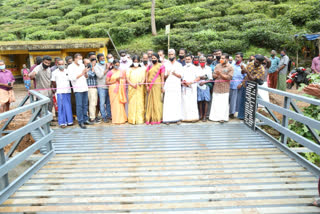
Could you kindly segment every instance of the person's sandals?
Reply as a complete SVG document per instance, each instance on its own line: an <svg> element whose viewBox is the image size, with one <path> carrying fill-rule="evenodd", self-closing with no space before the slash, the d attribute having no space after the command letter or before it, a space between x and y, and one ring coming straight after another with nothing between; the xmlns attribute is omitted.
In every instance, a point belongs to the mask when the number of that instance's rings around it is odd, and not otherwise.
<svg viewBox="0 0 320 214"><path fill-rule="evenodd" d="M315 201L314 199L313 205L317 207L320 207L320 199L316 199Z"/></svg>

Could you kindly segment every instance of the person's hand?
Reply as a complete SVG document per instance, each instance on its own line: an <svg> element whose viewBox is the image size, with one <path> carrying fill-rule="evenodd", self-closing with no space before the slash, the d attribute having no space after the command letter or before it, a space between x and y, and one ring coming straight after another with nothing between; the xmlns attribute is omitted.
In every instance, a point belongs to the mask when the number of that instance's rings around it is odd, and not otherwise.
<svg viewBox="0 0 320 214"><path fill-rule="evenodd" d="M241 83L237 86L237 90L238 89L242 88L242 83Z"/></svg>
<svg viewBox="0 0 320 214"><path fill-rule="evenodd" d="M95 67L96 63L96 61L92 61L92 67Z"/></svg>
<svg viewBox="0 0 320 214"><path fill-rule="evenodd" d="M320 90L320 85L318 84L311 84L309 85L310 87L319 88Z"/></svg>
<svg viewBox="0 0 320 214"><path fill-rule="evenodd" d="M132 87L136 89L137 89L137 84L133 84Z"/></svg>
<svg viewBox="0 0 320 214"><path fill-rule="evenodd" d="M200 84L198 85L202 86L206 83L204 82L200 82Z"/></svg>
<svg viewBox="0 0 320 214"><path fill-rule="evenodd" d="M147 88L147 92L150 92L150 88L149 85L145 88Z"/></svg>
<svg viewBox="0 0 320 214"><path fill-rule="evenodd" d="M165 91L163 87L162 89L162 93L165 93Z"/></svg>
<svg viewBox="0 0 320 214"><path fill-rule="evenodd" d="M90 69L91 68L85 68L82 73L84 75L86 75Z"/></svg>
<svg viewBox="0 0 320 214"><path fill-rule="evenodd" d="M310 85L308 86L303 89L305 93L309 94L310 95L314 96L318 98L320 98L320 89L317 85L316 87L312 85Z"/></svg>

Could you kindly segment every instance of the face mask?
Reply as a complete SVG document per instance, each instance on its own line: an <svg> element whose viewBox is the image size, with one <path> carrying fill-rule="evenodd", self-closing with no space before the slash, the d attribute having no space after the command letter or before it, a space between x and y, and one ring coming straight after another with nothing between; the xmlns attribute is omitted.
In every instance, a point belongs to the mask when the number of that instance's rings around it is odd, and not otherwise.
<svg viewBox="0 0 320 214"><path fill-rule="evenodd" d="M126 62L127 61L127 57L125 56L123 57L121 57L121 61Z"/></svg>
<svg viewBox="0 0 320 214"><path fill-rule="evenodd" d="M138 67L139 65L139 63L133 63L134 67Z"/></svg>
<svg viewBox="0 0 320 214"><path fill-rule="evenodd" d="M84 63L83 62L82 60L78 60L78 64L80 65Z"/></svg>
<svg viewBox="0 0 320 214"><path fill-rule="evenodd" d="M175 60L175 57L173 57L168 59L172 62Z"/></svg>
<svg viewBox="0 0 320 214"><path fill-rule="evenodd" d="M42 63L42 67L45 69L46 69L50 66L43 64L45 63Z"/></svg>
<svg viewBox="0 0 320 214"><path fill-rule="evenodd" d="M240 65L241 64L241 60L237 60L239 61L236 61L236 65Z"/></svg>
<svg viewBox="0 0 320 214"><path fill-rule="evenodd" d="M4 70L5 69L5 65L1 65L3 66L0 66L0 70Z"/></svg>
<svg viewBox="0 0 320 214"><path fill-rule="evenodd" d="M91 62L96 61L96 58L93 58L90 60Z"/></svg>
<svg viewBox="0 0 320 214"><path fill-rule="evenodd" d="M274 57L276 55L272 54L271 53L271 57Z"/></svg>
<svg viewBox="0 0 320 214"><path fill-rule="evenodd" d="M115 65L114 68L116 69L120 69L118 68L120 67Z"/></svg>
<svg viewBox="0 0 320 214"><path fill-rule="evenodd" d="M64 65L60 65L58 66L59 70L64 70L65 66L64 68Z"/></svg>
<svg viewBox="0 0 320 214"><path fill-rule="evenodd" d="M222 56L216 56L217 61L220 61L221 57Z"/></svg>
<svg viewBox="0 0 320 214"><path fill-rule="evenodd" d="M105 61L100 61L100 64L103 65L105 64Z"/></svg>
<svg viewBox="0 0 320 214"><path fill-rule="evenodd" d="M205 67L205 62L201 62L200 65L201 67Z"/></svg>
<svg viewBox="0 0 320 214"><path fill-rule="evenodd" d="M152 60L152 63L155 64L159 61L157 60Z"/></svg>
<svg viewBox="0 0 320 214"><path fill-rule="evenodd" d="M187 68L188 67L192 65L192 63L186 63Z"/></svg>
<svg viewBox="0 0 320 214"><path fill-rule="evenodd" d="M108 63L113 63L114 59L113 58L109 58L111 59L108 59Z"/></svg>
<svg viewBox="0 0 320 214"><path fill-rule="evenodd" d="M148 61L143 61L143 64L146 65L148 64Z"/></svg>
<svg viewBox="0 0 320 214"><path fill-rule="evenodd" d="M184 59L184 55L179 55L179 59L181 60Z"/></svg>
<svg viewBox="0 0 320 214"><path fill-rule="evenodd" d="M284 55L284 54L280 54L282 58Z"/></svg>
<svg viewBox="0 0 320 214"><path fill-rule="evenodd" d="M220 64L224 64L225 62L225 60L224 59L220 59Z"/></svg>
<svg viewBox="0 0 320 214"><path fill-rule="evenodd" d="M213 60L209 59L207 59L207 64L212 64Z"/></svg>
<svg viewBox="0 0 320 214"><path fill-rule="evenodd" d="M198 65L199 63L199 61L193 61L194 66L195 65Z"/></svg>

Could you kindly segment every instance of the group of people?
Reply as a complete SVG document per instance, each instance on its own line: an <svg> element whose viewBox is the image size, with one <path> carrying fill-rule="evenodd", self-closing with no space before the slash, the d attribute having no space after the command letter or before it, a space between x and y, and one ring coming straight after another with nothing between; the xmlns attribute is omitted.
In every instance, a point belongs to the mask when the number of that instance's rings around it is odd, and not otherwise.
<svg viewBox="0 0 320 214"><path fill-rule="evenodd" d="M91 52L83 59L82 55L78 53L72 57L68 56L64 60L56 57L53 62L51 56L37 57L33 66L28 70L24 64L22 72L28 91L33 78L35 88L42 94L50 98L49 111L52 111L53 100L57 99L58 113L58 123L62 127L73 125L73 113L75 111L80 128L84 128L88 125L112 120L113 124L122 124L128 122L132 124L150 124L190 122L211 120L223 123L234 117L236 112L239 119L244 119L244 109L246 81L255 81L259 84L265 84L269 78L269 86L275 88L279 85L283 85L282 73L286 75L288 67L288 58L285 51L281 51L282 59L277 59L275 50L271 52L271 57L266 57L259 54L251 57L246 64L243 60L243 53L235 53L235 59L220 50L214 50L212 54L205 55L200 52L194 56L190 54L184 49L180 49L177 55L175 49L170 49L166 60L163 50L156 53L151 50L140 57L136 55L132 57L124 51L120 51L120 59L115 59L112 54L108 54L106 59L104 55ZM0 88L10 92L14 81L14 77L7 74L6 80L10 85L1 84ZM0 82L4 82L1 73L11 72L4 68L4 62L0 60Z"/></svg>

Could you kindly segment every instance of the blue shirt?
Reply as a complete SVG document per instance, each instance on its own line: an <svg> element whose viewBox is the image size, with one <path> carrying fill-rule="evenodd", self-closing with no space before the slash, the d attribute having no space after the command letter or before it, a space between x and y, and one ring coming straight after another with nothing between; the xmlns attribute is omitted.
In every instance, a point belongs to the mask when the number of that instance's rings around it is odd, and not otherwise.
<svg viewBox="0 0 320 214"><path fill-rule="evenodd" d="M185 66L186 64L185 60L183 61L182 62L179 58L178 62L182 64L182 66Z"/></svg>
<svg viewBox="0 0 320 214"><path fill-rule="evenodd" d="M241 69L240 65L233 64L232 66L234 67L234 71L232 80L238 80L236 81L231 81L230 84L230 89L237 89L237 86L241 83L245 76L246 75L241 73Z"/></svg>
<svg viewBox="0 0 320 214"><path fill-rule="evenodd" d="M88 76L87 81L88 86L97 86L97 78L95 73L91 71L93 70L91 68L88 72Z"/></svg>
<svg viewBox="0 0 320 214"><path fill-rule="evenodd" d="M277 69L279 65L280 61L280 60L279 58L275 56L274 58L270 57L271 63L271 65L269 69L268 73L274 73Z"/></svg>

